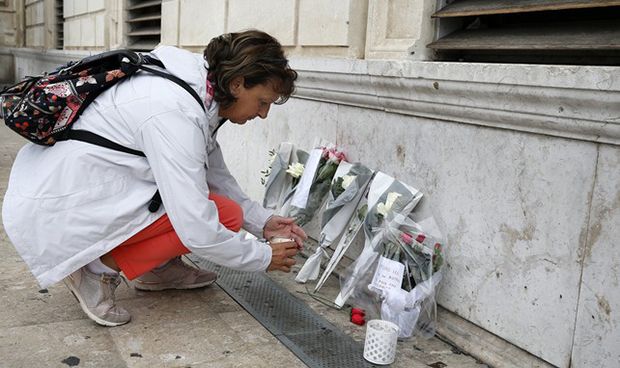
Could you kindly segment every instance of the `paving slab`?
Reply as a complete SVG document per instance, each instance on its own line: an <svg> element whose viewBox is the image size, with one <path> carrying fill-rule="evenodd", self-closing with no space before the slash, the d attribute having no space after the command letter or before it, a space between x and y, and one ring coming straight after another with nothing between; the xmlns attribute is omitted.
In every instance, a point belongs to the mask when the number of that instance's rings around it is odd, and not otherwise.
<svg viewBox="0 0 620 368"><path fill-rule="evenodd" d="M78 320L42 323L33 325L4 328L0 328L0 366L9 368L28 367L35 367L39 368L76 366L83 367L125 367L126 365L121 358L109 333L109 329L101 328L93 324L90 320L82 319ZM30 306L30 310L34 313L43 308L34 308Z"/></svg>

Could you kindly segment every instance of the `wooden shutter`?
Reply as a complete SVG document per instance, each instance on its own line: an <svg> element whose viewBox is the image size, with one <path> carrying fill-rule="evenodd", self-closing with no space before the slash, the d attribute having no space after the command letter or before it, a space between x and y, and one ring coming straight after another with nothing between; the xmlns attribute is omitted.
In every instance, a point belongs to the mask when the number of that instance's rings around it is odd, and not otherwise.
<svg viewBox="0 0 620 368"><path fill-rule="evenodd" d="M620 63L620 0L566 0L562 1L540 0L511 0L501 1L479 0L457 0L447 5L432 15L440 20L440 33L448 33L427 46L438 52L439 58L446 60L559 63L616 65Z"/></svg>
<svg viewBox="0 0 620 368"><path fill-rule="evenodd" d="M161 35L161 0L127 0L127 21L128 25L127 38L127 47L133 50L140 51L150 51L160 43Z"/></svg>

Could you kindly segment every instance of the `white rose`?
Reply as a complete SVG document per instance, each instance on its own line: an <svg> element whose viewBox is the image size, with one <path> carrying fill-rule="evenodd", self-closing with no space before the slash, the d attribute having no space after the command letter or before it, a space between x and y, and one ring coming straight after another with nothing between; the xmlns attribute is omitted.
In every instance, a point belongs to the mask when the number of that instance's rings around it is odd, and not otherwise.
<svg viewBox="0 0 620 368"><path fill-rule="evenodd" d="M345 189L349 187L351 183L355 180L356 176L344 175L342 178L342 188Z"/></svg>
<svg viewBox="0 0 620 368"><path fill-rule="evenodd" d="M389 209L384 203L379 203L377 206L377 213L383 216L384 218L387 217L387 216Z"/></svg>
<svg viewBox="0 0 620 368"><path fill-rule="evenodd" d="M388 211L391 210L392 207L395 202L401 195L401 194L394 192L390 192L387 196L386 203L385 201L385 206L386 206Z"/></svg>
<svg viewBox="0 0 620 368"><path fill-rule="evenodd" d="M397 199L401 196L401 194L394 192L390 192L387 196L385 203L379 203L377 206L377 213L381 215L385 218L391 210L393 205Z"/></svg>
<svg viewBox="0 0 620 368"><path fill-rule="evenodd" d="M296 163L289 165L289 168L285 171L294 178L299 178L303 173L304 169L304 165L300 163Z"/></svg>

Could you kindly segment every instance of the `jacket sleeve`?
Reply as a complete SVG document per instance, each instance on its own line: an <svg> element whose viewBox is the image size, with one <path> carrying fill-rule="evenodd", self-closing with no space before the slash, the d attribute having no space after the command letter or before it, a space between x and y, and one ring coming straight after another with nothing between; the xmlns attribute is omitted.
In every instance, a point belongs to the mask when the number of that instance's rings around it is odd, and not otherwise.
<svg viewBox="0 0 620 368"><path fill-rule="evenodd" d="M238 203L244 211L244 221L243 228L257 237L262 239L263 233L263 229L268 219L273 215L273 211L265 209L258 203L250 199L243 191L238 184L236 180L230 173L225 163L219 143L216 142L213 151L208 154L209 166L207 173L207 181L209 188L214 192L229 197Z"/></svg>
<svg viewBox="0 0 620 368"><path fill-rule="evenodd" d="M162 198L163 204L173 226L183 244L192 252L214 262L234 269L246 271L257 271L266 270L271 260L271 248L266 244L256 240L244 239L240 234L230 231L220 223L216 205L208 198L209 188L205 180L207 170L205 165L207 158L205 136L197 121L198 117L191 117L178 110L174 110L151 117L136 130L136 144L145 153Z"/></svg>

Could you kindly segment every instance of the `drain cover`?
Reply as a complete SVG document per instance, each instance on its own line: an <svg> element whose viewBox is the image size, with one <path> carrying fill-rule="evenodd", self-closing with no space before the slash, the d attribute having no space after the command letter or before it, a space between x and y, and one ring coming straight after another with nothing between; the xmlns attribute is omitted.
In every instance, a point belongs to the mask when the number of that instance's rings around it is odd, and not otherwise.
<svg viewBox="0 0 620 368"><path fill-rule="evenodd" d="M363 360L363 346L354 340L308 307L305 303L293 296L286 290L277 284L263 273L252 273L235 271L194 256L189 257L202 268L213 271L218 273L217 284L308 366L314 368L344 368L371 367L375 366Z"/></svg>

